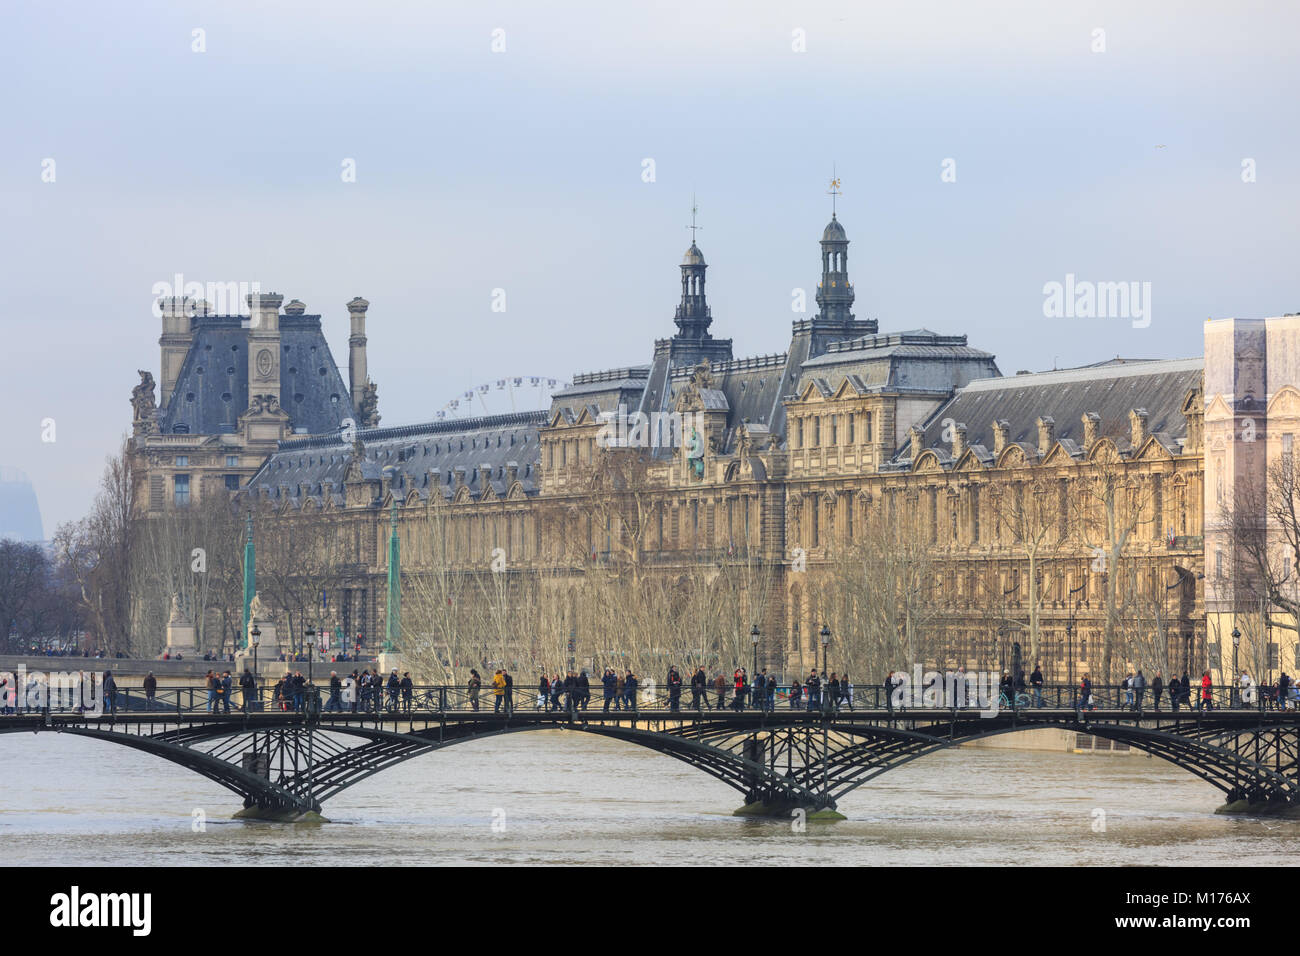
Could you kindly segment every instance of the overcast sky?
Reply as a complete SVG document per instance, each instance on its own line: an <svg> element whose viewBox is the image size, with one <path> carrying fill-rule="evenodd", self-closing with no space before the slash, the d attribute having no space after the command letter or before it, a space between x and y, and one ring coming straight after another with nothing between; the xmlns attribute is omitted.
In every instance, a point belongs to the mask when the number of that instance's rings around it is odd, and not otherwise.
<svg viewBox="0 0 1300 956"><path fill-rule="evenodd" d="M369 298L369 358L385 426L427 420L465 387L509 375L553 376L648 361L652 338L670 334L693 191L698 197L715 335L733 337L738 356L782 351L788 339L793 288L815 289L832 164L839 172L858 318L878 317L882 331L928 326L994 352L1004 373L1124 357L1199 356L1202 319L1297 312L1297 11L1270 3L741 2L267 2L77 2L10 7L0 39L0 186L4 407L0 465L23 469L37 488L46 532L86 511L105 458L128 429L136 369L159 370L152 287L178 273L198 282L256 281L321 313L336 361L347 366L347 299ZM1070 275L1086 281L1151 282L1151 321L1044 317L1044 285ZM55 419L56 441L42 442L42 419ZM506 290L506 312L491 311L496 288ZM355 160L356 182L340 175L346 159Z"/></svg>

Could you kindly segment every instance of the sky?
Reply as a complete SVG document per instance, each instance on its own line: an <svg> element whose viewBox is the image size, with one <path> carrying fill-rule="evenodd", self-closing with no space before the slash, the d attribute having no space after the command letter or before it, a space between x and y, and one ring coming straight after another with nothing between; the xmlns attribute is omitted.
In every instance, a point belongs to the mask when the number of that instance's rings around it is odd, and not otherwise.
<svg viewBox="0 0 1300 956"><path fill-rule="evenodd" d="M153 288L178 274L197 282L255 282L320 312L336 361L347 367L348 299L368 298L369 365L385 426L428 420L467 387L517 374L571 380L573 373L648 362L653 338L670 335L694 195L716 336L733 338L737 356L782 352L789 340L795 288L814 294L832 169L838 177L858 318L878 318L882 333L920 327L967 336L1008 374L1122 357L1198 357L1204 318L1269 316L1298 311L1297 8L1270 3L870 2L427 2L136 2L125 6L73 1L11 5L0 41L0 192L4 416L0 417L0 468L21 469L36 487L46 534L87 512L105 461L131 426L130 393L142 368L160 375ZM1149 318L1045 314L1045 286L1068 278L1149 288Z"/></svg>

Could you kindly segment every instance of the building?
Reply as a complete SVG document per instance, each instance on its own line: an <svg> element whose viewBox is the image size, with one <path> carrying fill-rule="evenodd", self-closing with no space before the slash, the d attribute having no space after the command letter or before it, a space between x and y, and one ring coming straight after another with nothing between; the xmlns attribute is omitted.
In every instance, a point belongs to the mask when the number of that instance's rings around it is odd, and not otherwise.
<svg viewBox="0 0 1300 956"><path fill-rule="evenodd" d="M834 215L821 236L817 313L794 321L784 353L737 358L731 339L714 338L703 253L693 241L682 262L674 334L654 342L644 363L580 374L542 410L505 416L380 428L371 402L349 400L365 373L364 301L354 299L351 390L332 377L318 323L293 304L277 317L265 296L258 340L226 317L164 318L163 404L137 403L135 446L149 459L145 510L183 502L184 475L238 476L246 506L287 523L328 525L335 554L311 583L325 598L318 624L370 644L384 631L388 539L402 542L403 601L455 572L516 595L510 614L537 600L535 588L568 589L602 575L622 581L746 576L730 628L752 619L763 664L797 675L817 663L820 640L832 622L840 650L854 646L854 667L910 666L910 662L987 668L1010 666L1015 644L1057 681L1142 666L1170 675L1220 661L1221 627L1206 627L1206 444L1220 441L1224 368L1249 369L1258 329L1208 322L1206 359L1109 361L1079 368L1003 376L992 355L955 336L920 328L890 333L854 316L846 230ZM250 355L226 370L229 388L198 380L208 346ZM548 640L597 626L573 608L532 626ZM1296 323L1267 319L1271 348L1293 354ZM1269 396L1300 384L1300 371L1276 362ZM296 387L313 369L302 353L315 346L322 381ZM1259 468L1240 453L1214 476ZM404 637L428 626L403 613ZM239 413L249 381L266 383ZM554 655L532 635L534 660ZM283 361L259 368L264 350L280 357ZM1210 590L1215 607L1238 599ZM1251 400L1266 402L1261 378Z"/></svg>

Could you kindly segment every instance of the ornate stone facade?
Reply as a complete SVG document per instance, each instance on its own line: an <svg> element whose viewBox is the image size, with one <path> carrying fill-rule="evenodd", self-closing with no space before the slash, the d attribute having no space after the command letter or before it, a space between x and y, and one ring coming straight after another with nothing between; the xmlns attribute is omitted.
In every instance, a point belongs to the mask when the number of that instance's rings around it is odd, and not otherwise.
<svg viewBox="0 0 1300 956"><path fill-rule="evenodd" d="M735 561L761 568L772 595L760 620L762 661L795 674L817 662L818 634L827 623L841 639L867 627L897 631L900 668L913 661L984 668L1007 666L1013 641L1058 681L1147 660L1171 675L1208 661L1204 576L1205 447L1222 412L1206 413L1202 360L1113 361L1077 369L1003 377L991 354L925 328L881 334L875 321L854 318L845 229L835 218L823 234L817 315L795 320L785 353L736 359L731 341L712 338L702 253L694 243L685 255L675 336L655 342L648 363L580 375L538 412L392 428L374 428L373 388L358 397L359 430L294 437L282 417L256 439L253 426L284 409L252 407L237 420L242 465L257 470L243 493L247 504L297 522L326 523L340 550L334 575L324 583L337 627L369 637L381 633L388 516L396 508L407 580L450 568L487 576L499 561L515 579L566 580L601 570L628 576L706 574ZM162 431L136 440L143 454L166 456L201 442ZM888 576L898 603L882 626L863 595ZM890 551L910 555L907 572L871 561ZM364 347L364 331L353 300L353 345ZM353 356L354 375L365 376L364 357Z"/></svg>

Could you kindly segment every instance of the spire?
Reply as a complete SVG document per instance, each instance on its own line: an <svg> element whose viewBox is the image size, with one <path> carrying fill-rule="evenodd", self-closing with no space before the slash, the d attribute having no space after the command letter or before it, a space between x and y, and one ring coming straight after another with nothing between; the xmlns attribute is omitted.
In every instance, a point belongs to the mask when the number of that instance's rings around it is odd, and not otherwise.
<svg viewBox="0 0 1300 956"><path fill-rule="evenodd" d="M840 181L834 172L828 193L832 198L832 219L826 226L821 240L822 254L822 279L816 295L819 312L817 319L824 323L849 323L853 321L852 307L854 300L854 290L848 278L847 249L849 242L843 226L837 220L836 201L840 193Z"/></svg>
<svg viewBox="0 0 1300 956"><path fill-rule="evenodd" d="M708 332L712 320L705 296L705 272L707 268L704 258L695 241L695 232L701 228L696 221L698 206L693 195L692 200L692 222L688 228L692 230L692 241L681 263L682 296L674 320L679 329L678 338L706 339L711 337Z"/></svg>

